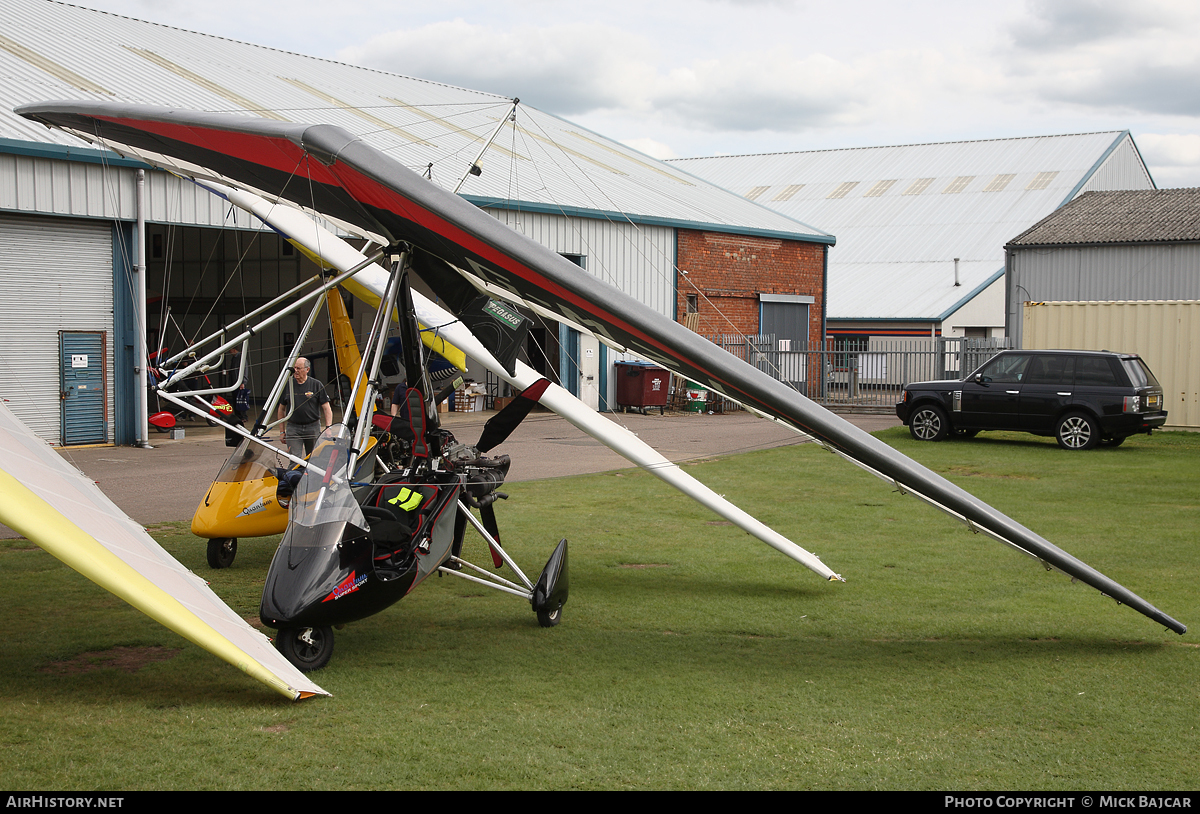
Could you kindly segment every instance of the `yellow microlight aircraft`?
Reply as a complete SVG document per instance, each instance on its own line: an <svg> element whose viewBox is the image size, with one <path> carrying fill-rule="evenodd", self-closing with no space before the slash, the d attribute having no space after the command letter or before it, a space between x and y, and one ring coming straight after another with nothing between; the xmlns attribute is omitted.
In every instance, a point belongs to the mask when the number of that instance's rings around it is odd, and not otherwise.
<svg viewBox="0 0 1200 814"><path fill-rule="evenodd" d="M280 506L276 498L278 479L274 470L282 463L269 449L243 439L221 469L202 499L193 517L191 528L193 534L208 539L207 560L212 568L228 568L236 557L238 538L271 536L284 533L288 522L288 509ZM330 289L325 296L332 330L339 370L358 371L361 365L361 356L344 302L338 289ZM370 437L361 455L353 478L358 481L372 481L381 443L388 444L387 421L377 421L381 432ZM422 332L423 342L460 370L466 370L465 353L430 332ZM277 382L274 399L269 399L257 431L265 432L280 421L271 421L280 388ZM354 408L358 416L364 415L363 399L367 389L361 386ZM284 367L284 376L288 376L296 353L295 349ZM328 440L321 439L312 455L319 457ZM323 264L323 260L297 245L318 263Z"/></svg>

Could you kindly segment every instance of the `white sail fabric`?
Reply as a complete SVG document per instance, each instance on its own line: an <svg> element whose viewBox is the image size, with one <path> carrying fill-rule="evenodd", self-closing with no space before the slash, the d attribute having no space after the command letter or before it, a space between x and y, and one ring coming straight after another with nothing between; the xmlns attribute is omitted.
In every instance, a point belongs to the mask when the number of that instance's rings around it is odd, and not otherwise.
<svg viewBox="0 0 1200 814"><path fill-rule="evenodd" d="M270 640L237 615L202 580L178 562L99 490L95 485L20 422L7 407L0 403L0 520L78 572L166 626L293 700L327 693L297 670L271 645Z"/></svg>

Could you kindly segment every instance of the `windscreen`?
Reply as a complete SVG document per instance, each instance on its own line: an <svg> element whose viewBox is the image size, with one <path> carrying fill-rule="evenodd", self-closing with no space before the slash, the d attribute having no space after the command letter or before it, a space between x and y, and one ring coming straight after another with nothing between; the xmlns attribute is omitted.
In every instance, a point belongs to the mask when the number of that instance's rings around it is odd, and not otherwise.
<svg viewBox="0 0 1200 814"><path fill-rule="evenodd" d="M263 479L274 474L271 470L287 461L271 450L261 445L244 439L223 466L216 478L216 482L232 483Z"/></svg>
<svg viewBox="0 0 1200 814"><path fill-rule="evenodd" d="M289 510L289 524L311 527L343 521L365 530L366 523L351 488L347 467L351 439L344 425L335 425L322 434L309 458L311 467L306 470L294 493Z"/></svg>

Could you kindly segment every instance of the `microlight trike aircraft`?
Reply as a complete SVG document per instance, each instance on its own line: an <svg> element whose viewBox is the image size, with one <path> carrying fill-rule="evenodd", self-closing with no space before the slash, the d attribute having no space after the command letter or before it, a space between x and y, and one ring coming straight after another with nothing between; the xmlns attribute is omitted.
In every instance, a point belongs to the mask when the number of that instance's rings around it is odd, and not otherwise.
<svg viewBox="0 0 1200 814"><path fill-rule="evenodd" d="M808 435L827 449L984 534L1082 582L1180 634L1186 627L1142 598L975 497L804 397L794 389L728 354L674 322L487 215L468 202L422 178L344 129L327 125L302 125L207 113L96 102L67 102L27 105L17 110L23 116L103 143L121 153L188 176L211 179L298 205L368 236L394 254L403 253L414 270L454 315L456 324L501 360L507 328L505 300L593 335L616 350L638 354L766 417ZM669 466L653 467L619 433L580 413L550 384L537 399L665 480L684 483ZM841 578L811 553L742 517L742 527L831 581ZM507 380L523 387L530 385L527 371L507 361ZM436 438L429 441L430 460L441 465L444 451ZM345 519L348 528L357 522L356 516ZM737 515L731 506L719 509Z"/></svg>

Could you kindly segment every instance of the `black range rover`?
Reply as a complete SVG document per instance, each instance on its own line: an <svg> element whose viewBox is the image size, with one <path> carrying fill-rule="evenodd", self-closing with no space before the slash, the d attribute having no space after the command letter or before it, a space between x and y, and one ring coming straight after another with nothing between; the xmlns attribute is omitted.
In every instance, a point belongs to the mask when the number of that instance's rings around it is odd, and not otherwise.
<svg viewBox="0 0 1200 814"><path fill-rule="evenodd" d="M1014 430L1055 437L1062 448L1073 450L1089 449L1101 442L1115 447L1131 434L1148 433L1166 422L1162 387L1138 355L1107 352L1049 351L1003 351L964 379L915 383L905 386L903 400L896 404L896 414L917 440L939 441L950 435L970 437L982 430Z"/></svg>

